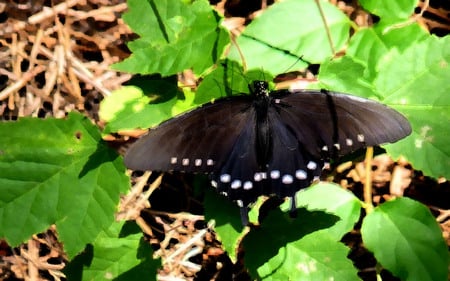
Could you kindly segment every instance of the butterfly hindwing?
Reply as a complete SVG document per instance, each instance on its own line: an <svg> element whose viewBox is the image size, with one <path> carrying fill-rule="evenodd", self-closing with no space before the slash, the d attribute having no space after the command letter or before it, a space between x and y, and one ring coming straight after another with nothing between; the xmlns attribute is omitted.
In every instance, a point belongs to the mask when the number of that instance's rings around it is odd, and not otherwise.
<svg viewBox="0 0 450 281"><path fill-rule="evenodd" d="M224 193L232 200L237 200L239 205L246 206L255 201L257 197L263 193L261 184L255 180L255 174L257 174L259 170L255 146L256 138L256 132L255 128L256 120L256 116L253 108L250 108L251 112L248 117L246 123L228 155L219 172L214 175L214 184L220 193Z"/></svg>
<svg viewBox="0 0 450 281"><path fill-rule="evenodd" d="M269 108L269 123L272 134L272 157L268 164L267 175L271 182L271 186L272 192L280 197L293 197L297 191L308 186L315 177L320 175L323 165L322 161L313 157L304 149L294 133L288 129L281 119L279 113L273 108Z"/></svg>

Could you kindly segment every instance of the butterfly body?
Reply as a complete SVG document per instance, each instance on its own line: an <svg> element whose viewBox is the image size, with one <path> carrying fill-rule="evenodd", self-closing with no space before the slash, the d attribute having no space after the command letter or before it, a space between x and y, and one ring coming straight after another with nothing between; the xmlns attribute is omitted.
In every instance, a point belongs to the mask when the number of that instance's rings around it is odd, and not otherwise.
<svg viewBox="0 0 450 281"><path fill-rule="evenodd" d="M312 90L294 91L282 90L269 93L267 82L254 81L252 95L244 95L220 99L162 123L140 139L130 148L125 157L125 163L129 168L137 170L176 171L211 174L213 184L219 192L226 195L240 206L245 208L263 194L274 194L280 197L293 197L297 191L308 186L314 178L320 175L325 160L349 153L362 147L397 141L411 133L411 128L407 120L401 114L386 106L377 102L334 92Z"/></svg>

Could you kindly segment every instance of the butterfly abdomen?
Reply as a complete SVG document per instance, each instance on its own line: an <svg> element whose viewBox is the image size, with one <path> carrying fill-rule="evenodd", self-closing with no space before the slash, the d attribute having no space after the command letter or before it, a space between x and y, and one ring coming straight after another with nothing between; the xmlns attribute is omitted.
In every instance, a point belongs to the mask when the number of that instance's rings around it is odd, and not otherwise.
<svg viewBox="0 0 450 281"><path fill-rule="evenodd" d="M265 171L267 167L267 164L270 160L272 153L272 134L269 122L268 115L268 111L270 100L269 96L258 96L253 105L255 109L256 115L256 120L255 129L256 133L255 146L255 151L258 165L261 170Z"/></svg>

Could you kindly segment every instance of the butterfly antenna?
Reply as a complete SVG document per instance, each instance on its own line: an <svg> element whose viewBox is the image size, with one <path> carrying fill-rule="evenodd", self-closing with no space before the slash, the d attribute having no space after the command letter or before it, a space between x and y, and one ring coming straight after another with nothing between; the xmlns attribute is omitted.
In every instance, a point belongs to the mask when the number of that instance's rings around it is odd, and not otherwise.
<svg viewBox="0 0 450 281"><path fill-rule="evenodd" d="M320 2L320 0L315 0L316 3L323 22L324 23L327 36L330 46L333 55L333 57L336 53L334 45L329 28L328 24L321 5Z"/></svg>
<svg viewBox="0 0 450 281"><path fill-rule="evenodd" d="M244 55L243 55L242 51L239 46L236 40L236 37L232 32L230 37L231 41L235 46L237 50L242 63L242 68L244 73L245 72L247 71L247 67Z"/></svg>
<svg viewBox="0 0 450 281"><path fill-rule="evenodd" d="M248 88L249 86L249 91L252 92L251 85L251 81L248 81L246 75L245 77L244 73L247 72L247 66L245 58L242 51L239 46L239 45L236 40L236 34L235 36L232 32L230 39L231 38L232 43L234 44L237 50L242 63L242 69L241 73L242 77L247 81Z"/></svg>
<svg viewBox="0 0 450 281"><path fill-rule="evenodd" d="M312 64L312 63L304 59L303 60L303 56L302 54L299 58L282 72L283 73L287 73L292 69L293 69L296 64L300 61L302 61L309 65Z"/></svg>

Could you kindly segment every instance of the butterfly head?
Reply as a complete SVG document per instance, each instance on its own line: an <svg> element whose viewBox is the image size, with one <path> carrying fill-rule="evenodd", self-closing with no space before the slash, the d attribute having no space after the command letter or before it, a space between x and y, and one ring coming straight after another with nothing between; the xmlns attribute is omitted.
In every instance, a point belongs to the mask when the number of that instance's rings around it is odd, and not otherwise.
<svg viewBox="0 0 450 281"><path fill-rule="evenodd" d="M266 81L255 80L257 81L253 81L253 89L250 89L250 92L256 96L258 97L267 96L269 95L269 89L268 82Z"/></svg>

